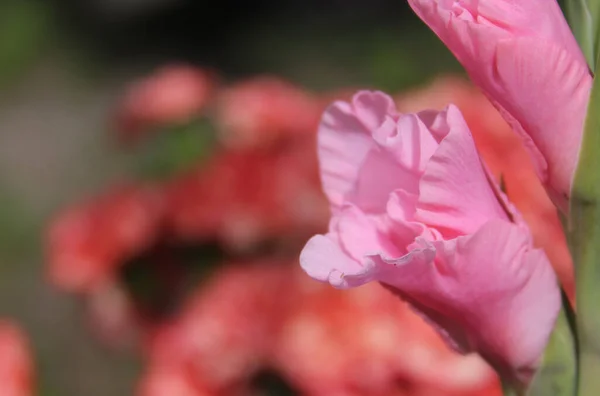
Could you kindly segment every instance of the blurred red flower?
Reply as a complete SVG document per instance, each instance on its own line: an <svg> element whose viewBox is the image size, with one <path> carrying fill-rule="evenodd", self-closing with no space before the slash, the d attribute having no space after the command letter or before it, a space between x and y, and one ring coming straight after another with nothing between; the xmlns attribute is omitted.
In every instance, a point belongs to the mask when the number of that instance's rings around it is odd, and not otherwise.
<svg viewBox="0 0 600 396"><path fill-rule="evenodd" d="M251 251L265 242L276 240L287 242L296 241L292 245L296 249L313 233L326 229L328 214L328 206L321 191L313 136L307 136L303 140L277 150L261 151L217 152L208 162L191 172L176 178L169 187L168 222L176 235L186 240L204 240L208 238L216 238L227 248L238 252Z"/></svg>
<svg viewBox="0 0 600 396"><path fill-rule="evenodd" d="M0 393L3 396L32 396L34 393L34 369L29 344L25 336L19 328L12 322L5 320L0 320Z"/></svg>
<svg viewBox="0 0 600 396"><path fill-rule="evenodd" d="M138 385L135 395L138 396L226 396L203 389L201 385L192 381L186 373L173 367L166 367L163 365L158 365L154 367L147 368L143 377Z"/></svg>
<svg viewBox="0 0 600 396"><path fill-rule="evenodd" d="M340 291L312 281L298 269L295 262L279 262L271 260L251 263L227 264L208 281L190 301L181 316L151 337L147 349L150 368L160 364L172 370L186 373L212 391L223 392L231 387L238 389L263 367L272 367L303 395L332 395L336 394L359 395L500 395L495 376L482 360L474 356L463 357L449 350L432 329L403 303L383 288L374 285L351 291Z"/></svg>
<svg viewBox="0 0 600 396"><path fill-rule="evenodd" d="M188 122L203 111L212 98L216 84L214 74L208 71L192 66L181 64L173 64L159 69L148 76L136 82L130 86L118 108L116 121L120 139L123 143L134 143L143 136L146 130L157 127Z"/></svg>
<svg viewBox="0 0 600 396"><path fill-rule="evenodd" d="M291 136L307 134L312 135L316 132L318 121L321 115L322 107L316 98L302 89L275 77L264 76L251 79L226 88L219 94L216 111L216 122L220 140L229 148L253 149L270 146L275 143L280 142L282 135L287 139Z"/></svg>
<svg viewBox="0 0 600 396"><path fill-rule="evenodd" d="M292 268L289 277L295 280L296 297L278 335L277 342L273 350L278 367L301 389L309 394L331 394L384 395L402 394L411 395L469 395L499 395L494 372L477 356L461 356L449 350L433 329L412 311L407 305L383 288L374 284L351 290L336 290L327 285L317 284Z"/></svg>
<svg viewBox="0 0 600 396"><path fill-rule="evenodd" d="M46 240L47 244L48 274L51 282L62 289L69 291L82 292L93 289L113 277L113 273L121 264L149 246L156 240L163 211L161 192L149 186L117 186L95 199L68 208L58 214L49 227Z"/></svg>
<svg viewBox="0 0 600 396"><path fill-rule="evenodd" d="M289 267L276 262L265 262L257 264L245 263L227 264L198 289L185 305L179 318L165 326L150 337L147 350L149 361L176 367L182 367L213 390L222 391L247 380L266 363L267 353L273 342L273 336L280 322L285 309L293 295L289 289Z"/></svg>
<svg viewBox="0 0 600 396"><path fill-rule="evenodd" d="M223 146L189 172L174 175L161 185L117 187L94 199L69 208L58 215L49 228L47 242L49 280L62 289L85 294L89 310L89 320L96 333L111 344L128 344L141 334L148 365L137 391L139 396L254 396L249 382L264 367L275 371L304 396L493 396L501 394L494 374L477 357L462 357L448 350L432 329L389 292L375 285L349 291L339 291L312 281L301 272L295 260L301 246L309 236L327 229L328 205L321 192L316 151L316 127L323 108L346 91L316 97L278 78L262 77L232 85L217 95L215 120ZM571 263L556 212L538 181L522 145L489 102L469 84L459 78L442 78L423 88L398 96L401 111L441 108L452 102L461 108L485 160L495 175L503 178L509 195L531 226L538 245L546 249L568 291L573 291ZM136 139L137 133L154 126L183 122L201 113L213 95L214 81L208 72L174 65L137 84L123 102L119 119L123 139ZM178 256L181 248L218 244L223 250L214 260L223 264L209 279L199 285L191 296L184 296L181 285L188 275ZM168 306L183 296L184 304L173 309L174 318L164 317L154 321L146 302L137 301L122 279L124 270L133 268L132 260L141 258L136 267L143 277L156 277L161 284L148 301ZM205 254L196 252L195 259L206 259Z"/></svg>

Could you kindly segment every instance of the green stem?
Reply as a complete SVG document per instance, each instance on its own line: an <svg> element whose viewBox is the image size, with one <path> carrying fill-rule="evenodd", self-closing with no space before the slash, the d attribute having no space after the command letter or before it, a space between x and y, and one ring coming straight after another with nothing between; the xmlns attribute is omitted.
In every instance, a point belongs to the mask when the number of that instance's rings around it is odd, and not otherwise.
<svg viewBox="0 0 600 396"><path fill-rule="evenodd" d="M591 353L584 352L579 356L581 369L579 375L580 381L579 396L596 396L600 395L600 356L596 353Z"/></svg>
<svg viewBox="0 0 600 396"><path fill-rule="evenodd" d="M600 396L600 313L598 307L600 300L600 216L598 204L593 200L584 201L581 197L576 195L573 199L571 217L572 231L569 239L576 268L577 298L577 321L578 335L580 346L579 369L579 396Z"/></svg>
<svg viewBox="0 0 600 396"><path fill-rule="evenodd" d="M572 326L568 316L568 312L570 308L568 300L564 297L563 302L563 307L560 312L544 354L542 366L534 378L527 393L527 396L572 396L576 394L577 382L577 347Z"/></svg>
<svg viewBox="0 0 600 396"><path fill-rule="evenodd" d="M573 223L578 224L572 233L573 237L571 243L574 260L576 264L577 306L578 313L577 318L578 337L580 342L579 373L579 391L578 396L600 396L600 313L598 307L600 300L600 221L597 203L585 203L575 203L572 215Z"/></svg>
<svg viewBox="0 0 600 396"><path fill-rule="evenodd" d="M590 4L590 0L566 0L566 16L570 26L589 65L592 71L595 69L596 52L597 46L596 37L595 16L591 11L597 9L597 1L593 0L593 4Z"/></svg>
<svg viewBox="0 0 600 396"><path fill-rule="evenodd" d="M600 304L600 234L600 112L600 84L595 77L593 85L585 124L585 128L579 156L579 160L571 192L568 231L568 240L575 267L577 297L577 327L579 346L579 383L578 396L600 396Z"/></svg>

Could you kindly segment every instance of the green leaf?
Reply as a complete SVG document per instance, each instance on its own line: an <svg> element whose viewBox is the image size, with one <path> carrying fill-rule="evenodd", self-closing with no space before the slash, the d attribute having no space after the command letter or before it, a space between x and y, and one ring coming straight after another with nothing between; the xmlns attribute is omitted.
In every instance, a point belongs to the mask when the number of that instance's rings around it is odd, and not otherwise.
<svg viewBox="0 0 600 396"><path fill-rule="evenodd" d="M598 53L598 26L600 18L600 0L566 0L566 16L570 26L582 50L591 69L594 70L596 66L596 61Z"/></svg>
<svg viewBox="0 0 600 396"><path fill-rule="evenodd" d="M533 380L527 393L528 396L573 396L577 394L577 347L574 318L572 309L567 299L563 297L563 307L560 312L544 354L543 361L541 366Z"/></svg>
<svg viewBox="0 0 600 396"><path fill-rule="evenodd" d="M192 167L204 159L211 151L215 143L215 133L212 126L208 120L201 118L182 124L165 127L151 134L140 148L140 156L135 158L139 172L142 176L152 179L168 177Z"/></svg>

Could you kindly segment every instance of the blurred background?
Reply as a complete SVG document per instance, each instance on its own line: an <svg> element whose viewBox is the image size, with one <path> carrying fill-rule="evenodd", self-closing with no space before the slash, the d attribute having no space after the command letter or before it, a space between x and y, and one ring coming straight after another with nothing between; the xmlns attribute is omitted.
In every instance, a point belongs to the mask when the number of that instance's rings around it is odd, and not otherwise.
<svg viewBox="0 0 600 396"><path fill-rule="evenodd" d="M480 360L455 356L408 308L375 287L345 294L318 285L297 271L297 255L308 236L327 230L327 205L319 189L314 137L319 116L328 103L337 98L348 99L357 88L377 88L393 94L409 109L413 100L441 107L448 98L488 104L461 79L461 68L434 35L413 14L404 0L266 0L243 2L228 0L0 0L0 316L5 321L0 351L22 349L28 352L14 363L0 352L0 366L21 365L0 376L0 395L89 396L124 395L458 395L498 393L493 375ZM451 74L426 100L413 91ZM386 323L367 329L355 323ZM474 120L483 113L473 109Z"/></svg>

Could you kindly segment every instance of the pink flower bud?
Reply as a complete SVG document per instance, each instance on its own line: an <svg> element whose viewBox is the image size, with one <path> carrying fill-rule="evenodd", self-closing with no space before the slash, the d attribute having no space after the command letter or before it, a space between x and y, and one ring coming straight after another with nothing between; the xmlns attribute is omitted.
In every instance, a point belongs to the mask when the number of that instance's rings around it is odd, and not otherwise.
<svg viewBox="0 0 600 396"><path fill-rule="evenodd" d="M444 42L466 69L472 79L486 94L524 141L531 155L539 177L545 185L552 199L563 211L567 210L572 180L577 163L588 99L592 79L586 62L555 0L409 0L410 5L419 16Z"/></svg>

